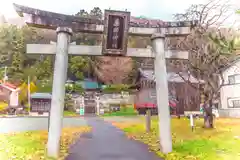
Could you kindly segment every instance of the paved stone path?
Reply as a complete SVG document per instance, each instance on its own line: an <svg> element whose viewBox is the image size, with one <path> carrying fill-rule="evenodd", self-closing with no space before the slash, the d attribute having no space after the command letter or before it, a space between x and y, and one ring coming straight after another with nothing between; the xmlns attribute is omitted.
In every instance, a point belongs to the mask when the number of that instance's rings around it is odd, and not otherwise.
<svg viewBox="0 0 240 160"><path fill-rule="evenodd" d="M109 123L104 121L100 118L96 117L90 117L86 119L88 123L92 128L92 132L82 135L80 139L70 148L69 156L64 160L163 160L159 158L153 153L149 152L147 146L141 143L127 138L122 131L116 128Z"/></svg>
<svg viewBox="0 0 240 160"><path fill-rule="evenodd" d="M141 119L141 116L132 116L134 117L128 116L123 117L125 116L109 116L109 117L107 116L105 117L101 117L105 120L103 121L112 122L141 122L146 119L144 118Z"/></svg>
<svg viewBox="0 0 240 160"><path fill-rule="evenodd" d="M48 128L48 118L46 117L14 117L10 118L0 118L0 133L4 133L19 132L37 130L47 130ZM63 127L70 127L81 126L86 125L86 121L85 121L84 117L73 117L69 118L64 118L63 121Z"/></svg>

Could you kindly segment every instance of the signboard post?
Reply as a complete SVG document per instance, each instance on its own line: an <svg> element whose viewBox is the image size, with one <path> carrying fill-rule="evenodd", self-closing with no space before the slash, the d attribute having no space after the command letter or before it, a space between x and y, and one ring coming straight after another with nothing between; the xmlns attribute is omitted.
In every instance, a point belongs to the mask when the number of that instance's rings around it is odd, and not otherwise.
<svg viewBox="0 0 240 160"><path fill-rule="evenodd" d="M193 133L194 127L194 123L193 114L190 114L190 125Z"/></svg>
<svg viewBox="0 0 240 160"><path fill-rule="evenodd" d="M84 108L80 108L80 115L83 116L85 111Z"/></svg>
<svg viewBox="0 0 240 160"><path fill-rule="evenodd" d="M97 114L99 117L100 113L100 97L98 96L96 96L96 104Z"/></svg>
<svg viewBox="0 0 240 160"><path fill-rule="evenodd" d="M82 95L80 102L80 106L79 113L82 117L85 113L85 111L84 107L85 109L84 98Z"/></svg>
<svg viewBox="0 0 240 160"><path fill-rule="evenodd" d="M50 123L50 116L51 118L50 114L50 110L49 109L48 116L48 131L49 133Z"/></svg>

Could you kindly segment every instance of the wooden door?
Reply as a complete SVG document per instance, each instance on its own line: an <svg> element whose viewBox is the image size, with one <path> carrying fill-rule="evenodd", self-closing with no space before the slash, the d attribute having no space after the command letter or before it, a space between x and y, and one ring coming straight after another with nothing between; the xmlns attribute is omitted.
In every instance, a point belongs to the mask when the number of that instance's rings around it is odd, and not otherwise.
<svg viewBox="0 0 240 160"><path fill-rule="evenodd" d="M86 93L85 91L84 97L85 113L86 114L96 114L96 103L95 98L96 100L95 93L94 91L87 91Z"/></svg>

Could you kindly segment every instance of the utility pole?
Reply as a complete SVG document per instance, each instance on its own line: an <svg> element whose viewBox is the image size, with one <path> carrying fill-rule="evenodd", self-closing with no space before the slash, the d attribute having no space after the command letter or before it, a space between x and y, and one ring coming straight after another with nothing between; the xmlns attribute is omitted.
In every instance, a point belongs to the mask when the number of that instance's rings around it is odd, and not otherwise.
<svg viewBox="0 0 240 160"><path fill-rule="evenodd" d="M31 107L31 103L30 98L31 98L31 94L30 81L30 76L28 76L28 101L29 109Z"/></svg>
<svg viewBox="0 0 240 160"><path fill-rule="evenodd" d="M5 66L4 74L4 78L3 79L4 83L8 80L7 71L7 66Z"/></svg>

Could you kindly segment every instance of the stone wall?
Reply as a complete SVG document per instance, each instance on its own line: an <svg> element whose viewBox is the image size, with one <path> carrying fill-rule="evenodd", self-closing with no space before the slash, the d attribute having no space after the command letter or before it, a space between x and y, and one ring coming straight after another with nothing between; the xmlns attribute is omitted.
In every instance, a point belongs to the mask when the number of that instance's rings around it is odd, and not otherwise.
<svg viewBox="0 0 240 160"><path fill-rule="evenodd" d="M235 118L240 118L240 108L238 109L220 109L219 112L220 117L224 117Z"/></svg>
<svg viewBox="0 0 240 160"><path fill-rule="evenodd" d="M100 108L105 108L103 109L108 110L109 108L109 104L120 104L120 102L124 102L123 101L128 104L134 104L135 95L133 94L128 95L124 95L123 97L123 99L121 94L103 94L99 96L100 100ZM74 102L74 107L77 113L79 113L80 109L80 106L85 106L84 102L84 98L83 96L79 96L74 98L75 104Z"/></svg>

